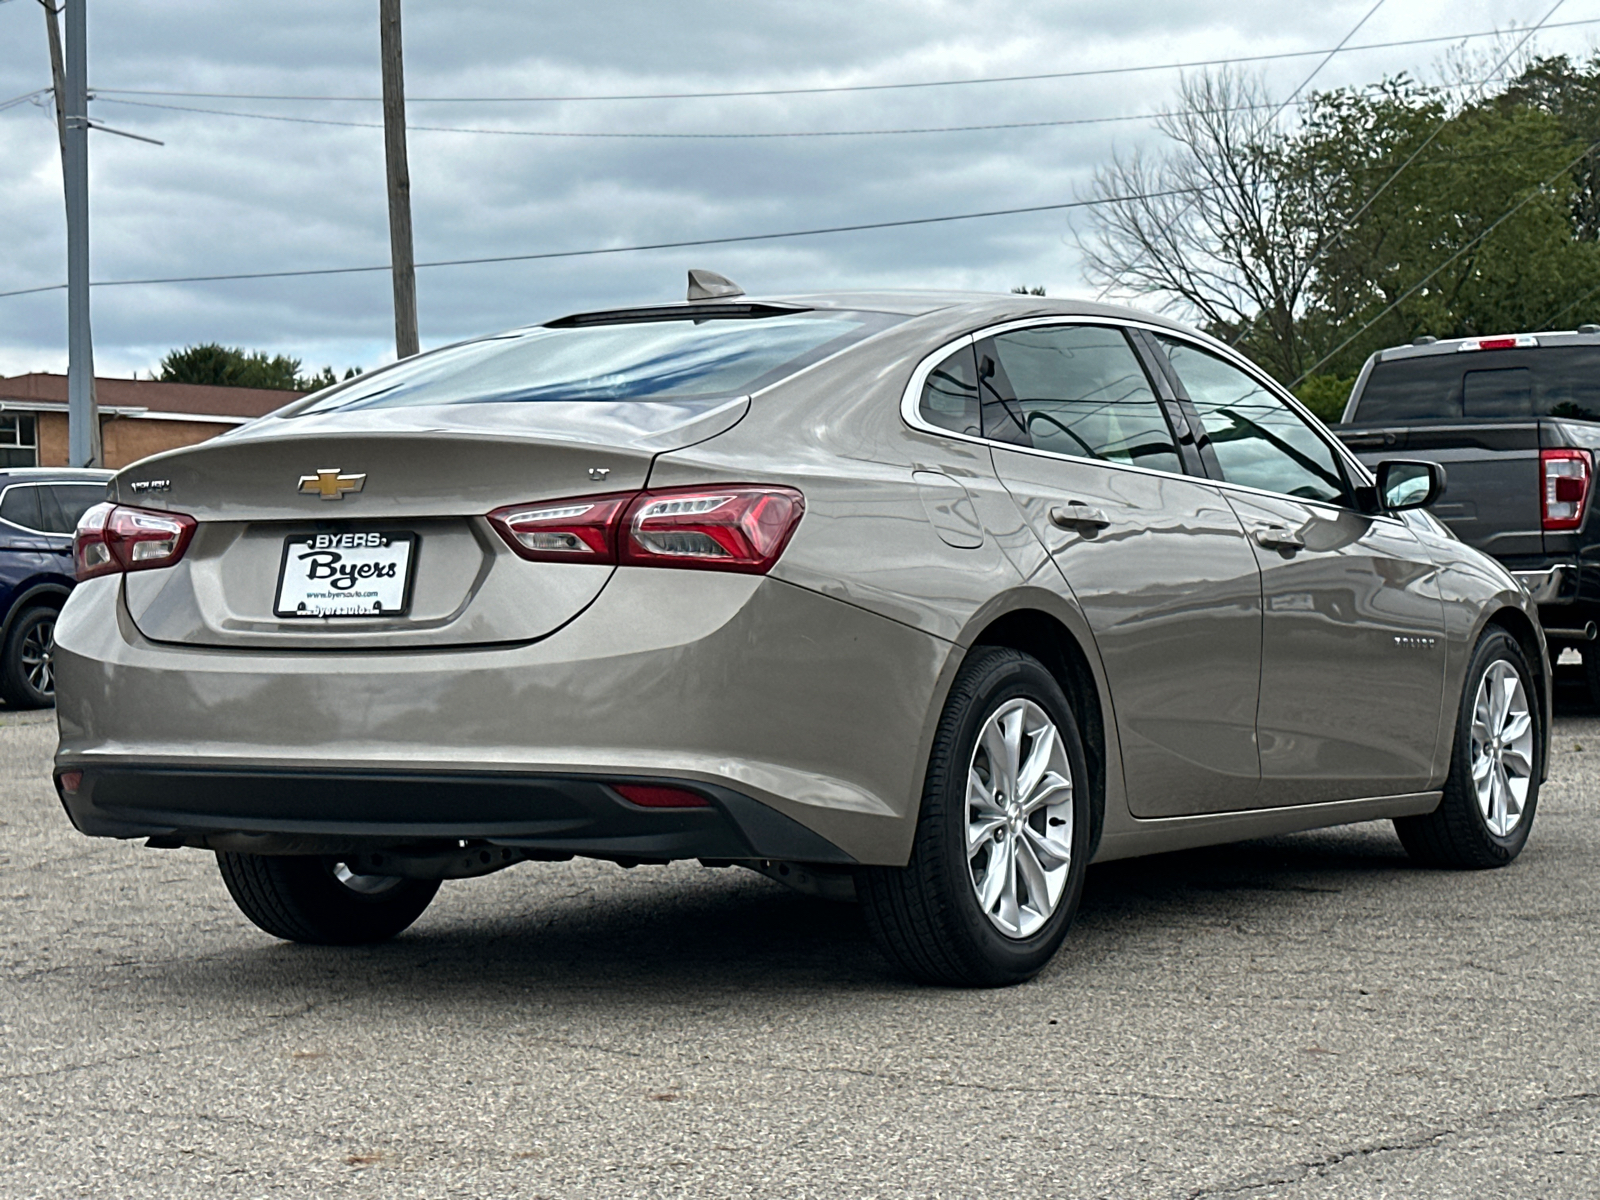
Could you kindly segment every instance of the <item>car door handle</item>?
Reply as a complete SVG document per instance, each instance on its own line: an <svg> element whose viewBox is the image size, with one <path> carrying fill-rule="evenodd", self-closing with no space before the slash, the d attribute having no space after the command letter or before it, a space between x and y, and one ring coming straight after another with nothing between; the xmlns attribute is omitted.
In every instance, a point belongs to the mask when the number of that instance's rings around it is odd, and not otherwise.
<svg viewBox="0 0 1600 1200"><path fill-rule="evenodd" d="M1073 501L1061 506L1052 507L1049 512L1050 521L1058 527L1076 529L1080 531L1104 529L1112 523L1102 510L1089 507L1081 502Z"/></svg>
<svg viewBox="0 0 1600 1200"><path fill-rule="evenodd" d="M1296 550L1305 548L1305 540L1300 534L1281 525L1271 525L1255 529L1254 535L1256 542L1264 548L1287 550Z"/></svg>

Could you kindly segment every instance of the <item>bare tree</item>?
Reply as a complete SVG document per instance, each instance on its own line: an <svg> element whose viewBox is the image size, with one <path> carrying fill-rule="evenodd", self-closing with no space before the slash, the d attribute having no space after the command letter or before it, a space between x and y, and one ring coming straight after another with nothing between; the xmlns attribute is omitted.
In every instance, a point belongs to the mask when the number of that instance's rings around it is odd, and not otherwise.
<svg viewBox="0 0 1600 1200"><path fill-rule="evenodd" d="M1276 125L1278 111L1258 78L1224 70L1184 78L1175 110L1157 123L1173 145L1159 156L1119 155L1096 173L1090 195L1103 203L1090 210L1090 228L1077 237L1089 278L1104 293L1156 297L1164 309L1180 311L1218 335L1237 342L1282 379L1295 378L1304 366L1305 349L1299 322L1306 306L1306 284L1317 245L1318 205L1314 190L1299 186L1288 165L1289 141Z"/></svg>

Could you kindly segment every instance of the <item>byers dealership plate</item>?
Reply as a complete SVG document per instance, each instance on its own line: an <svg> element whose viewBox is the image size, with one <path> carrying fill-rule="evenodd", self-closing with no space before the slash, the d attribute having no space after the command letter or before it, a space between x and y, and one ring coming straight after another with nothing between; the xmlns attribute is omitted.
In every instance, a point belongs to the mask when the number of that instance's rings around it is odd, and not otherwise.
<svg viewBox="0 0 1600 1200"><path fill-rule="evenodd" d="M282 618L314 617L402 616L408 611L412 568L417 540L413 532L348 532L308 534L286 538L274 612Z"/></svg>

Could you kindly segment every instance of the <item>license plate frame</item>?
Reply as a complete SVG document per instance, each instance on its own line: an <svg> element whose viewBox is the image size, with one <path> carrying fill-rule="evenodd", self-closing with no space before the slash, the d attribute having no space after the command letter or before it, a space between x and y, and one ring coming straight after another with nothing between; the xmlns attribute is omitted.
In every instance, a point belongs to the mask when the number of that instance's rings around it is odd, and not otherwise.
<svg viewBox="0 0 1600 1200"><path fill-rule="evenodd" d="M273 616L288 620L400 619L409 615L420 540L414 530L373 530L295 533L285 536L274 593ZM353 565L348 588L325 587L314 592L308 586L319 578L308 574L319 565L331 569L325 579L336 580L347 577L338 567ZM303 559L313 554L338 556L307 568L307 577L290 577L291 554L298 548L308 551L296 557ZM376 591L371 607L355 602L340 610L335 593L346 591L357 597ZM394 567L393 572L362 576L360 568L365 563ZM401 545L406 549L398 558L392 552ZM286 588L295 585L286 605ZM392 604L398 583L398 603ZM357 586L370 579L367 588Z"/></svg>

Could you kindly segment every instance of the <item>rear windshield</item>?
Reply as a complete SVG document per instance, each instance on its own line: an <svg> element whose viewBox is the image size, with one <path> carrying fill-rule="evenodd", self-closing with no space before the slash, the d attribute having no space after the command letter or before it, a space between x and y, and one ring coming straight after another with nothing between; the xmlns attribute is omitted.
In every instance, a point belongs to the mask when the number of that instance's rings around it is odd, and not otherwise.
<svg viewBox="0 0 1600 1200"><path fill-rule="evenodd" d="M1600 421L1600 346L1553 346L1512 350L1457 352L1375 363L1358 400L1353 420L1363 423L1381 423L1411 420L1550 416Z"/></svg>
<svg viewBox="0 0 1600 1200"><path fill-rule="evenodd" d="M535 327L444 348L354 380L295 410L293 415L342 410L479 403L538 402L677 402L748 395L903 319L882 313L826 311L751 318L675 319L559 328Z"/></svg>

